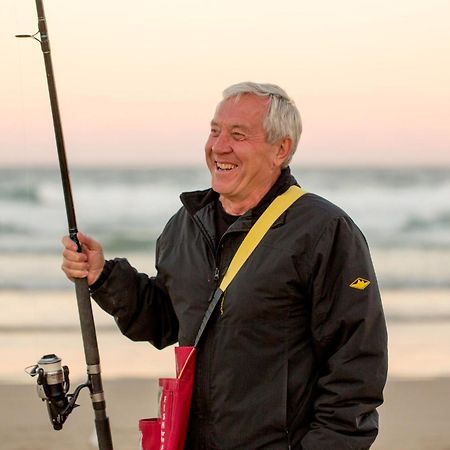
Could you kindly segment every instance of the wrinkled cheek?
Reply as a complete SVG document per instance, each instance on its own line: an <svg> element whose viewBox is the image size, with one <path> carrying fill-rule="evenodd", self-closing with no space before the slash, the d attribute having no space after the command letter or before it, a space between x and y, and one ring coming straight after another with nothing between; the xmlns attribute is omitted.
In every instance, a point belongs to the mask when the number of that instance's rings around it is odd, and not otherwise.
<svg viewBox="0 0 450 450"><path fill-rule="evenodd" d="M205 160L209 170L212 174L214 167L214 162L211 149L205 148Z"/></svg>
<svg viewBox="0 0 450 450"><path fill-rule="evenodd" d="M208 140L205 144L204 149L205 160L208 162L208 159L210 159L211 152L212 152L211 148L212 148Z"/></svg>

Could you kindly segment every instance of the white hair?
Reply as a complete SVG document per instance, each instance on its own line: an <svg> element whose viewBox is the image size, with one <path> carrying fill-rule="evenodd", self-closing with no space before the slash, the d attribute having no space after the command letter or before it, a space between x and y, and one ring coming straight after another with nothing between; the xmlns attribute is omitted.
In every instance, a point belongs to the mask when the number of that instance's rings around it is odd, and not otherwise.
<svg viewBox="0 0 450 450"><path fill-rule="evenodd" d="M249 82L242 82L230 86L223 91L223 100L236 97L237 101L241 95L250 94L269 98L269 106L263 122L263 127L266 133L267 142L271 144L283 138L290 138L292 142L290 153L284 162L283 167L287 167L296 151L302 130L302 126L300 114L294 102L283 89L274 84Z"/></svg>

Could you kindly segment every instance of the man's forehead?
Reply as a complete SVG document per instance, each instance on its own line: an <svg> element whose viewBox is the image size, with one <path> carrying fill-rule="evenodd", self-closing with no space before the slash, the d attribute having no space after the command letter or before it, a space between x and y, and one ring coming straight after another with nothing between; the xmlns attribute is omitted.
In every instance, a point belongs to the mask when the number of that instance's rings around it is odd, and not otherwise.
<svg viewBox="0 0 450 450"><path fill-rule="evenodd" d="M231 120L246 121L263 120L267 111L270 98L258 96L253 94L243 94L241 95L232 97L225 99L218 103L215 110L214 118L212 119L212 123L216 123L223 120Z"/></svg>
<svg viewBox="0 0 450 450"><path fill-rule="evenodd" d="M239 94L235 96L229 97L220 101L217 106L216 110L221 107L238 108L244 108L249 107L265 111L267 109L269 102L269 98L264 96L259 96L255 94L249 93L245 93L243 94Z"/></svg>

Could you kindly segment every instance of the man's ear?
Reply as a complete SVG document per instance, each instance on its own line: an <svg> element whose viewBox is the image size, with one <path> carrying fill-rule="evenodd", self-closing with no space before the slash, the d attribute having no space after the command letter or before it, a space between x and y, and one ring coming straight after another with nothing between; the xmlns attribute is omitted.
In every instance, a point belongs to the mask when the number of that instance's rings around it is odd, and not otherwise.
<svg viewBox="0 0 450 450"><path fill-rule="evenodd" d="M292 141L291 138L287 137L282 139L277 143L277 155L276 153L277 162L281 167L283 164L289 156L291 152L292 145Z"/></svg>

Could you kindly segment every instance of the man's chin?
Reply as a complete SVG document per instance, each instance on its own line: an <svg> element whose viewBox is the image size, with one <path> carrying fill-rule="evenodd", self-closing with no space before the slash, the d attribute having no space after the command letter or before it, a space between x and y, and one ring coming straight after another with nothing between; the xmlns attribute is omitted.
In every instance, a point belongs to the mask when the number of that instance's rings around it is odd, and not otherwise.
<svg viewBox="0 0 450 450"><path fill-rule="evenodd" d="M219 178L213 175L212 180L212 189L222 195L226 195L232 193L234 189L235 184L230 181L221 179L216 179Z"/></svg>

